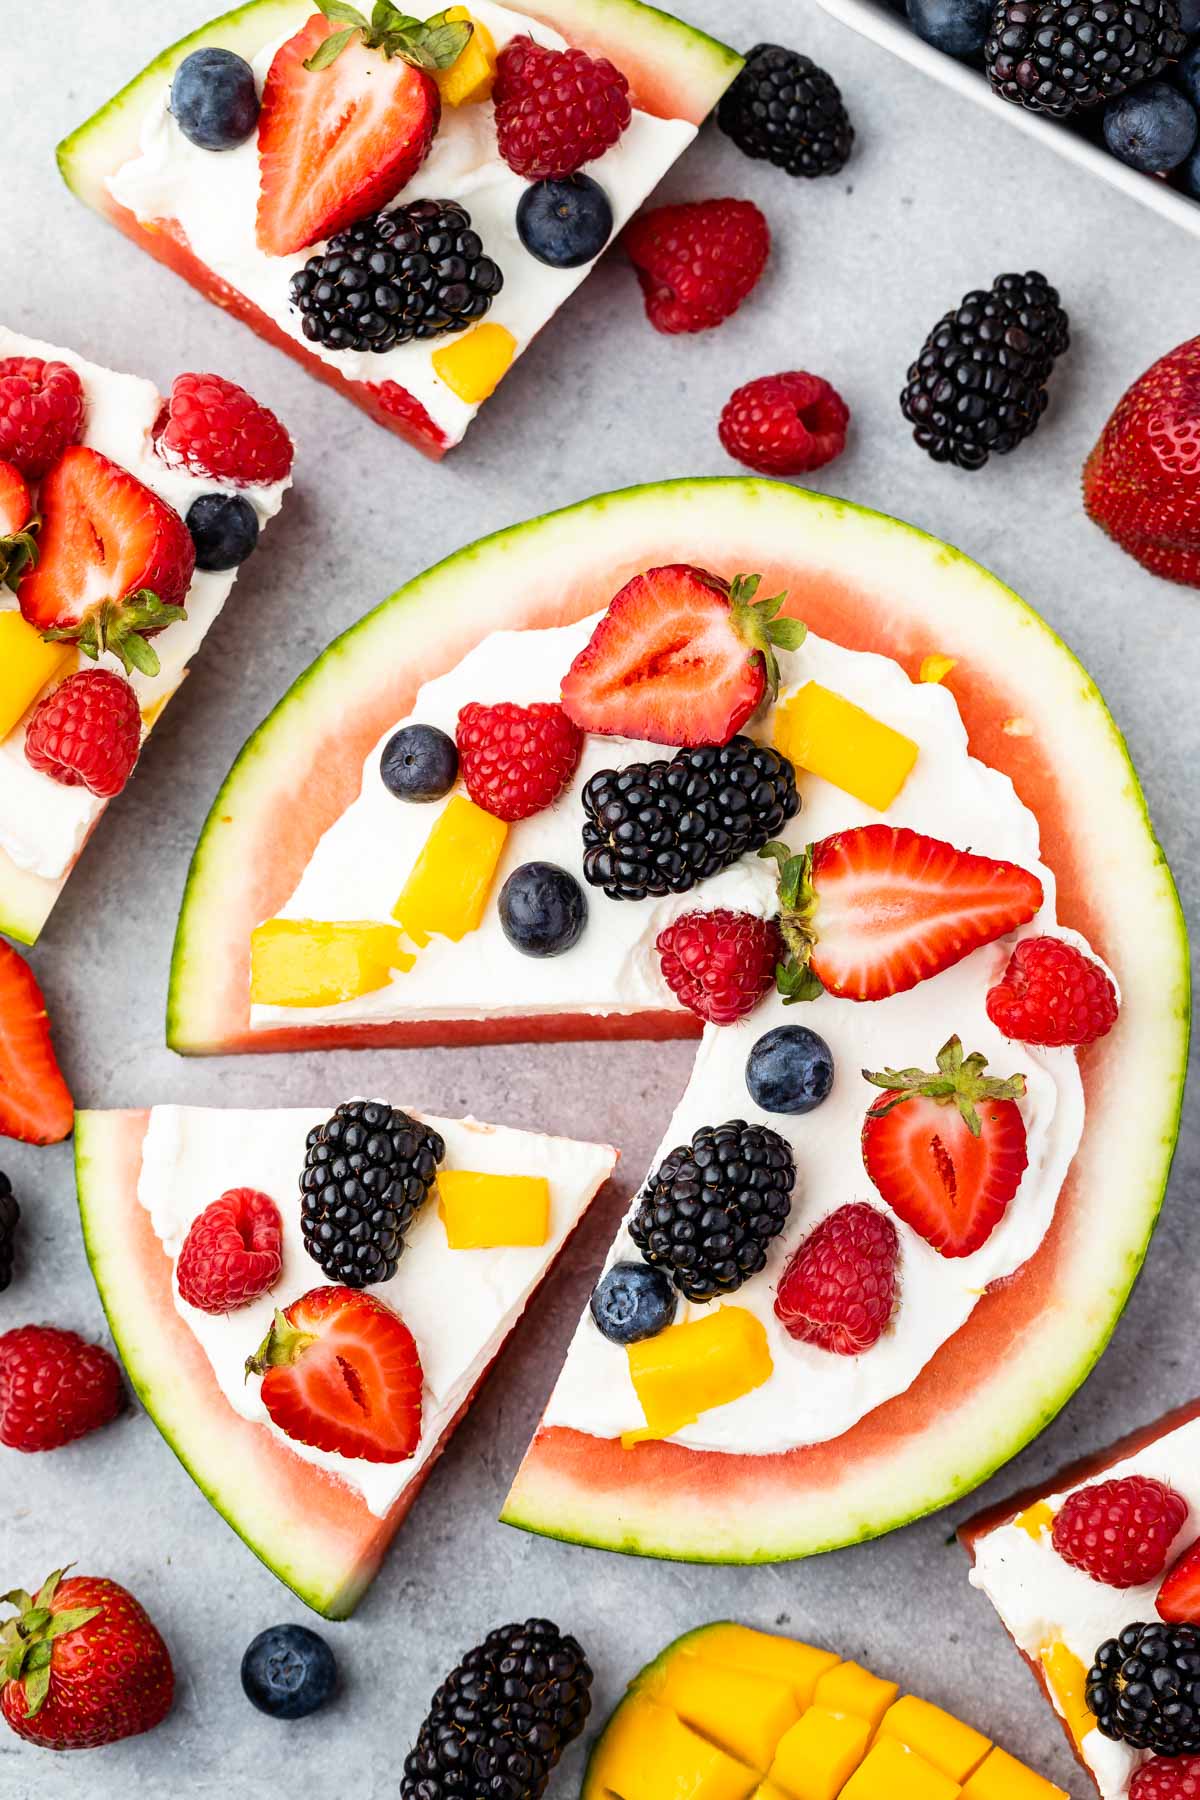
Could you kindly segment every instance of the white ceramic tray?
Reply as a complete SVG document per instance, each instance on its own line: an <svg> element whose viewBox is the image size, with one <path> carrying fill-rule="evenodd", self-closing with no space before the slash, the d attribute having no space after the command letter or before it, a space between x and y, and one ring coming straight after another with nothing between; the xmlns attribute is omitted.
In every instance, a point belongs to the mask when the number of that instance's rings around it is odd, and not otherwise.
<svg viewBox="0 0 1200 1800"><path fill-rule="evenodd" d="M890 50L911 64L1057 150L1060 154L1196 236L1200 236L1200 203L1170 186L1165 179L1139 173L1058 122L1009 103L994 95L983 73L924 42L884 0L818 0L826 11L873 41Z"/></svg>

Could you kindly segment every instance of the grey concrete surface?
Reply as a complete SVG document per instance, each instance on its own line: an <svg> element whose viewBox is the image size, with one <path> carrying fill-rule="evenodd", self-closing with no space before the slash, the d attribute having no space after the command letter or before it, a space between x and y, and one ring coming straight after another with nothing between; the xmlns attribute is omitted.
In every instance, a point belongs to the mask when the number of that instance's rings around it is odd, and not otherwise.
<svg viewBox="0 0 1200 1800"><path fill-rule="evenodd" d="M410 574L476 535L603 488L654 477L731 472L714 432L724 397L750 375L802 365L834 378L855 414L850 448L822 485L919 522L978 556L1035 603L1089 663L1127 735L1191 914L1200 899L1200 833L1195 804L1198 596L1148 578L1087 523L1078 501L1078 470L1112 403L1145 364L1199 327L1196 243L848 33L804 0L679 0L684 13L746 45L767 36L799 44L837 73L860 132L854 160L841 178L808 186L749 163L710 130L667 183L673 196L751 195L770 215L777 249L761 291L718 333L672 342L648 329L629 267L613 254L515 372L462 449L439 470L408 451L84 212L57 181L52 146L165 42L204 19L206 0L44 0L7 18L1 46L0 167L6 224L0 312L10 325L167 383L183 367L224 370L280 411L298 441L297 489L154 738L137 779L113 807L34 956L80 1104L331 1102L364 1088L448 1113L460 1110L622 1143L625 1188L580 1236L462 1428L354 1622L329 1629L345 1679L336 1707L292 1728L261 1719L241 1698L237 1662L254 1631L304 1611L231 1535L138 1410L101 1435L44 1459L0 1452L0 1589L68 1561L122 1579L146 1601L169 1638L180 1679L175 1714L155 1735L74 1760L31 1751L0 1729L0 1795L9 1800L227 1795L272 1800L285 1786L311 1800L395 1792L400 1764L440 1674L493 1623L538 1611L582 1635L597 1667L596 1719L603 1718L631 1672L675 1632L726 1614L829 1642L954 1708L1082 1796L1055 1726L948 1536L968 1503L872 1544L793 1567L712 1570L626 1560L525 1537L494 1522L624 1196L645 1165L690 1064L689 1046L562 1048L181 1062L163 1048L167 958L187 859L216 786L245 735L328 638ZM909 442L894 397L928 326L966 290L1009 267L1042 267L1063 289L1076 339L1041 431L1020 453L970 477L935 468ZM1151 1258L1110 1351L1064 1415L983 1495L995 1498L1196 1392L1200 1288L1192 1278L1199 1145L1193 1108ZM0 1301L0 1326L46 1317L101 1337L103 1318L81 1249L68 1146L45 1151L0 1146L27 1213L21 1279ZM583 1753L577 1748L551 1784L559 1800L577 1791Z"/></svg>

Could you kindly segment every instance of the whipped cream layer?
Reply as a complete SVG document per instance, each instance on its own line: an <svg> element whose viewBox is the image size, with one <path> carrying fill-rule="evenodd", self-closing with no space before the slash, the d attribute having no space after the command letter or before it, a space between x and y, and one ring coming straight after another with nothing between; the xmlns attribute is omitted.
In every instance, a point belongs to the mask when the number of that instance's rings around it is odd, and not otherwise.
<svg viewBox="0 0 1200 1800"><path fill-rule="evenodd" d="M84 389L85 411L81 442L107 456L168 502L183 518L200 493L237 491L253 505L261 527L278 512L291 477L268 487L238 487L167 463L154 449L153 431L164 400L152 382L100 367L69 351L28 338L0 326L0 358L32 357L63 362L77 371ZM33 768L25 758L25 728L19 724L0 744L0 846L20 868L52 881L65 878L107 802L82 787L67 787ZM196 571L184 602L188 618L173 623L152 639L162 667L154 678L136 671L129 675L144 716L156 714L183 681L189 661L224 604L237 577L237 569L221 572ZM96 663L80 656L80 668L106 667L123 674L118 658L106 654ZM17 609L17 596L0 581L0 610Z"/></svg>
<svg viewBox="0 0 1200 1800"><path fill-rule="evenodd" d="M174 219L201 261L250 300L284 332L353 382L397 382L418 400L451 444L459 442L479 407L461 399L434 372L433 354L453 338L409 342L381 353L331 350L304 337L299 315L289 304L290 277L325 246L319 242L289 257L269 256L257 246L255 230L259 175L256 134L232 150L215 153L197 148L182 133L168 110L169 82L164 81L161 97L144 121L138 154L106 181L113 198L143 223ZM429 157L392 205L427 197L463 203L486 251L501 267L505 284L486 318L512 332L519 354L585 278L593 264L570 270L554 270L531 256L517 236L516 208L528 185L500 157L491 102L445 108ZM614 237L697 134L691 122L659 118L635 108L629 128L607 153L586 165L586 173L602 185L614 212ZM523 33L548 48L566 48L566 40L546 25L490 0L479 0L470 10L492 35L498 49ZM252 62L260 94L276 50L305 22L299 11L293 29L265 46Z"/></svg>
<svg viewBox="0 0 1200 1800"><path fill-rule="evenodd" d="M445 1432L514 1327L535 1288L615 1164L617 1153L607 1146L413 1113L442 1134L447 1146L442 1168L546 1177L551 1194L549 1234L544 1246L452 1252L432 1195L410 1228L395 1277L368 1290L402 1317L416 1340L424 1375L422 1431L417 1452L405 1463L373 1464L301 1445L277 1429L261 1401L261 1379L245 1376L244 1364L268 1332L274 1313L317 1286L330 1285L304 1248L300 1222L299 1184L308 1132L332 1115L333 1108L266 1110L158 1106L151 1110L137 1194L167 1255L176 1262L190 1224L216 1198L231 1187L252 1186L274 1199L283 1220L283 1268L273 1290L230 1315L210 1316L186 1303L173 1282L176 1308L201 1346L229 1405L243 1417L261 1425L297 1455L347 1482L377 1516L383 1516L433 1457Z"/></svg>
<svg viewBox="0 0 1200 1800"><path fill-rule="evenodd" d="M1067 1563L1054 1551L1048 1527L1036 1538L1010 1522L978 1539L970 1579L991 1601L1018 1647L1036 1661L1042 1648L1060 1641L1089 1669L1099 1646L1131 1623L1157 1620L1155 1602L1161 1577L1141 1587L1117 1589L1095 1580ZM1070 1494L1093 1483L1136 1474L1162 1480L1188 1502L1189 1515L1171 1550L1172 1558L1192 1541L1200 1528L1200 1417L1182 1425L1074 1487L1042 1497L1055 1513ZM1080 1749L1105 1800L1125 1800L1134 1772L1149 1756L1093 1730L1084 1736Z"/></svg>

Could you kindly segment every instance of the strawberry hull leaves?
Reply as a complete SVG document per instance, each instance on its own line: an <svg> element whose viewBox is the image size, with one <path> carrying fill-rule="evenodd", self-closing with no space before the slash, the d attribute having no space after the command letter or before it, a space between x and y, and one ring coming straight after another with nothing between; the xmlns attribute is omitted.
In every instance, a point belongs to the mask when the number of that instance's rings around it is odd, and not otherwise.
<svg viewBox="0 0 1200 1800"><path fill-rule="evenodd" d="M780 909L779 924L787 954L776 970L776 987L786 1006L814 1000L826 990L809 964L815 940L811 922L817 899L812 883L812 847L797 855L785 843L775 840L758 851L759 858L776 860L779 868L778 889Z"/></svg>
<svg viewBox="0 0 1200 1800"><path fill-rule="evenodd" d="M16 584L21 575L36 564L37 554L36 534L40 527L41 520L36 516L27 521L22 529L8 535L0 535L0 585L5 583L15 591Z"/></svg>
<svg viewBox="0 0 1200 1800"><path fill-rule="evenodd" d="M1022 1098L1026 1091L1025 1076L1019 1073L1005 1079L984 1076L986 1057L978 1051L964 1058L961 1040L956 1035L951 1037L938 1054L936 1074L913 1068L900 1071L889 1069L878 1072L862 1071L865 1081L888 1092L889 1099L875 1102L873 1112L876 1117L883 1117L895 1107L907 1101L922 1097L956 1105L971 1135L979 1138L982 1129L976 1105L988 1100L1014 1100Z"/></svg>
<svg viewBox="0 0 1200 1800"><path fill-rule="evenodd" d="M15 1607L16 1615L0 1627L0 1648L4 1653L0 1671L5 1681L24 1683L25 1717L35 1717L44 1704L49 1693L53 1641L85 1625L98 1616L102 1608L76 1608L53 1613L50 1605L67 1570L61 1569L49 1576L34 1599L24 1590L13 1590L0 1597L0 1602Z"/></svg>
<svg viewBox="0 0 1200 1800"><path fill-rule="evenodd" d="M387 0L377 0L370 20L344 0L316 0L321 13L332 22L342 24L344 29L328 36L303 64L312 73L328 68L355 37L360 35L366 49L379 49L388 60L396 56L418 68L429 71L448 69L456 62L472 36L474 28L470 21L449 21L443 11L424 21L400 11Z"/></svg>
<svg viewBox="0 0 1200 1800"><path fill-rule="evenodd" d="M105 652L116 655L128 675L134 668L151 679L159 674L161 666L159 658L144 633L161 630L170 624L188 618L185 609L179 606L165 605L151 589L141 589L120 602L104 602L79 625L46 630L42 634L47 641L74 642L82 654L95 662Z"/></svg>

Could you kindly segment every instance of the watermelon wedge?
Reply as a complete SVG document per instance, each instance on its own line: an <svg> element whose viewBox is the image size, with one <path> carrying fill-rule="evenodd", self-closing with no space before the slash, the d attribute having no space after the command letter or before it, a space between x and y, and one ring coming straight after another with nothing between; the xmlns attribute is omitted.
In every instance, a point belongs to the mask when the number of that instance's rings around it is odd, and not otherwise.
<svg viewBox="0 0 1200 1800"><path fill-rule="evenodd" d="M457 1121L435 1121L447 1140L447 1159L466 1157L476 1168L512 1167L550 1182L550 1231L544 1246L505 1253L518 1262L505 1281L506 1312L489 1319L482 1299L462 1326L468 1336L448 1359L430 1321L444 1310L435 1275L451 1253L433 1201L413 1228L398 1277L373 1292L391 1301L414 1330L426 1375L425 1428L413 1463L385 1467L382 1487L372 1466L299 1450L265 1419L235 1409L228 1395L246 1390L238 1358L252 1353L277 1300L283 1305L323 1279L298 1243L298 1172L314 1111L241 1113L189 1108L158 1108L144 1111L80 1112L75 1127L77 1185L86 1251L117 1346L134 1387L163 1436L212 1503L261 1560L311 1608L333 1619L348 1616L369 1585L388 1546L519 1317L617 1160L612 1149ZM189 1209L192 1216L241 1174L274 1197L284 1218L284 1268L275 1289L239 1312L213 1320L178 1301L172 1273ZM489 1257L488 1251L461 1252L456 1279L471 1283L470 1258Z"/></svg>

